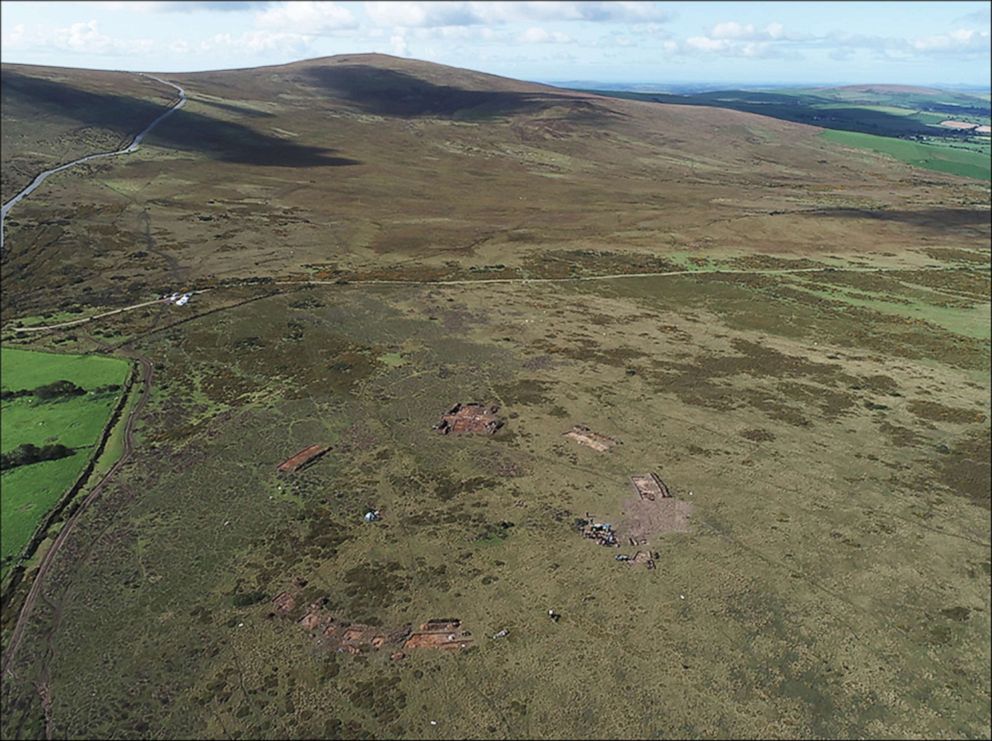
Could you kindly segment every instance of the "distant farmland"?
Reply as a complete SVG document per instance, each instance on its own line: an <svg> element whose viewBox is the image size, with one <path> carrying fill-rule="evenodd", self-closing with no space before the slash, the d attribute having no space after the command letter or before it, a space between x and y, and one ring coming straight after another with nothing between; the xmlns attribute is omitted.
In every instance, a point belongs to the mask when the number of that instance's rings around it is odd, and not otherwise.
<svg viewBox="0 0 992 741"><path fill-rule="evenodd" d="M957 175L988 180L992 178L992 172L988 155L980 150L962 149L946 145L916 142L856 132L828 130L823 133L824 138L846 145L867 149L890 156L912 165Z"/></svg>
<svg viewBox="0 0 992 741"><path fill-rule="evenodd" d="M58 443L75 450L69 457L23 465L3 471L0 505L0 555L4 572L30 538L41 520L73 482L86 463L110 414L128 370L128 364L118 359L51 354L4 347L0 352L2 371L2 387L5 392L35 389L64 379L86 390L85 394L43 400L32 394L4 400L0 417L0 447L5 455L26 443L40 447Z"/></svg>

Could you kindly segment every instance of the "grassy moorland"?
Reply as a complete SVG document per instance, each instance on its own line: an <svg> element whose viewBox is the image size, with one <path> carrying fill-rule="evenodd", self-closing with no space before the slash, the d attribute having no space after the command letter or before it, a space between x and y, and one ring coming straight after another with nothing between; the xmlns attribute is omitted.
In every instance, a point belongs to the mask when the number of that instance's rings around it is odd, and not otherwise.
<svg viewBox="0 0 992 741"><path fill-rule="evenodd" d="M4 276L4 345L81 353L122 349L147 357L156 369L149 402L136 423L134 454L80 519L46 576L2 697L4 737L543 738L989 736L990 524L989 185L836 146L813 128L742 112L601 98L381 56L348 56L272 68L177 76L191 99L135 157L70 175L15 212ZM475 644L466 651L338 652L298 622L315 602L321 615L388 628L449 616L462 619ZM574 521L590 515L628 528L641 509L627 477L652 470L666 481L689 520L658 525L643 545L607 549L579 536ZM162 303L51 333L14 333L17 319L117 306L164 291L166 286L208 288L183 308ZM440 436L430 428L453 402L498 403L507 425L492 437ZM290 477L277 474L277 463L314 442L334 447L318 462ZM562 436L577 423L621 441L603 454ZM640 548L658 553L654 571L615 560ZM272 599L285 591L294 603L278 616ZM382 510L381 522L362 521L370 506Z"/></svg>
<svg viewBox="0 0 992 741"><path fill-rule="evenodd" d="M527 271L551 252L608 250L658 260L667 251L739 248L802 254L851 253L876 250L879 232L862 228L867 218L895 245L923 247L941 238L980 238L988 234L987 185L859 154L819 136L821 130L744 112L606 98L377 55L354 55L269 68L263 75L247 69L177 76L189 94L189 105L152 132L141 155L92 164L56 178L9 214L0 308L4 321L44 313L134 303L179 288L255 278L304 277L337 270L389 276L433 275L498 266ZM35 105L28 88L19 106ZM141 101L122 95L116 104Z"/></svg>
<svg viewBox="0 0 992 741"><path fill-rule="evenodd" d="M120 72L97 72L49 67L4 64L0 69L4 126L2 133L2 175L0 179L0 201L5 202L30 183L38 172L94 152L115 150L144 127L173 96L159 84L133 74Z"/></svg>
<svg viewBox="0 0 992 741"><path fill-rule="evenodd" d="M119 387L127 373L128 364L118 359L33 352L4 346L0 351L3 390L8 391L33 389L61 380L67 380L88 391L84 395L44 400L31 395L3 401L0 419L1 451L7 453L23 444L43 445L58 443L74 449L74 454L57 460L45 461L3 470L0 503L2 547L0 554L4 570L21 551L51 507L72 484L86 463L117 399L117 392L106 387Z"/></svg>
<svg viewBox="0 0 992 741"><path fill-rule="evenodd" d="M810 124L827 129L824 136L829 140L886 154L918 167L972 178L989 179L990 137L942 128L940 123L949 119L988 126L990 122L989 100L976 95L925 88L884 85L833 88L779 89L772 91L753 91L733 90L681 95L627 91L603 91L605 95L659 103L707 106L751 112L795 122Z"/></svg>

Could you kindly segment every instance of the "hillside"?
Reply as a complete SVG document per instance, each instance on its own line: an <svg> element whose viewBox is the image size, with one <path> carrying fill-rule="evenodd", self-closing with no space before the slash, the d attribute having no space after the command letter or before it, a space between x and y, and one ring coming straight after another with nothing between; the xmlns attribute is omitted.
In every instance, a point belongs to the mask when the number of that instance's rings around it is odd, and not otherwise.
<svg viewBox="0 0 992 741"><path fill-rule="evenodd" d="M313 273L321 269L382 272L416 267L435 271L452 261L460 266L523 265L539 250L608 248L621 254L704 248L706 244L745 245L759 240L766 250L815 253L872 249L881 238L923 244L933 237L932 223L968 234L988 233L982 192L967 184L852 151L818 139L818 129L740 112L612 99L380 55L349 55L268 68L165 76L185 86L191 102L148 137L147 156L89 166L99 177L66 174L16 207L8 226L9 256L4 278L32 286L32 291L4 291L4 308L68 299L112 303L182 282ZM20 110L45 107L47 99L23 84L10 91ZM124 94L111 96L113 110L137 106L144 121L144 101ZM31 277L40 265L59 265L40 282ZM66 93L75 94L68 79L45 83ZM7 74L30 75L31 69L10 67ZM866 232L865 223L877 224L883 231Z"/></svg>
<svg viewBox="0 0 992 741"><path fill-rule="evenodd" d="M172 96L169 90L147 79L128 73L3 64L0 68L0 99L3 111L0 199L5 203L32 180L38 172L93 152L115 149L150 121Z"/></svg>
<svg viewBox="0 0 992 741"><path fill-rule="evenodd" d="M41 489L44 461L6 471L1 516L14 512L25 549L11 548L2 577L2 738L989 738L990 652L990 215L988 182L925 170L826 138L839 133L741 110L596 96L382 55L349 55L262 68L160 76L185 88L189 103L154 128L138 151L58 173L11 210L2 259L2 349L33 371L75 381L72 356L120 358L134 370L115 411L74 498ZM119 76L10 66L3 72L44 81L10 88L22 143L30 116ZM60 130L72 131L73 115L123 130L148 114L146 97L120 87L87 113L59 106ZM6 406L33 420L65 412L67 403L5 382ZM36 424L17 428L24 441L55 442Z"/></svg>

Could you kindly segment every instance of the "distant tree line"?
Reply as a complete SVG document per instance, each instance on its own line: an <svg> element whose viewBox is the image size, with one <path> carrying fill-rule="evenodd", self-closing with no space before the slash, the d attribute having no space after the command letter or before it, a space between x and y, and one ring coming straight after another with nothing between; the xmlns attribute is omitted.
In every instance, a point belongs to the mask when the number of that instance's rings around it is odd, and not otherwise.
<svg viewBox="0 0 992 741"><path fill-rule="evenodd" d="M0 399L5 401L28 396L34 396L45 401L60 398L84 395L87 390L67 380L60 380L49 384L32 389L12 390L0 390ZM93 393L100 394L118 390L117 385L111 384L95 388Z"/></svg>
<svg viewBox="0 0 992 741"><path fill-rule="evenodd" d="M46 461L59 459L73 455L75 451L71 448L61 444L51 444L40 447L28 442L9 452L0 455L0 469L7 470L21 466Z"/></svg>

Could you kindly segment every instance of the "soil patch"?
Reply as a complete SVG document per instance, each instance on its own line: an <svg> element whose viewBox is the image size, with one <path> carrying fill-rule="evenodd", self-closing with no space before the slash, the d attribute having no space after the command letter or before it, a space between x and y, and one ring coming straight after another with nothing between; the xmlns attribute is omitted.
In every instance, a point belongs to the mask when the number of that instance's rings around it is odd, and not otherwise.
<svg viewBox="0 0 992 741"><path fill-rule="evenodd" d="M694 506L689 502L673 498L658 498L653 501L636 495L625 502L617 531L621 541L629 540L637 544L645 543L650 537L672 532L688 532L690 528L690 519Z"/></svg>
<svg viewBox="0 0 992 741"><path fill-rule="evenodd" d="M277 470L282 473L292 473L298 471L318 458L328 451L331 447L319 444L315 444L309 446L298 452L278 465Z"/></svg>
<svg viewBox="0 0 992 741"><path fill-rule="evenodd" d="M618 441L609 437L595 432L585 425L576 425L563 435L574 440L580 444L600 452L605 452L618 443Z"/></svg>
<svg viewBox="0 0 992 741"><path fill-rule="evenodd" d="M489 406L478 403L471 403L465 404L457 403L449 410L433 428L441 434L483 433L488 434L494 434L504 424L504 420L495 415L499 407L494 405Z"/></svg>

